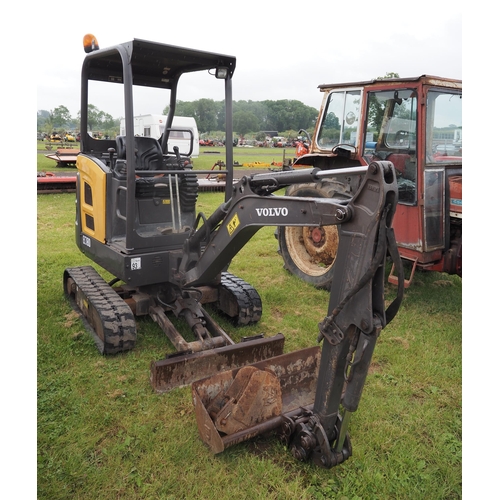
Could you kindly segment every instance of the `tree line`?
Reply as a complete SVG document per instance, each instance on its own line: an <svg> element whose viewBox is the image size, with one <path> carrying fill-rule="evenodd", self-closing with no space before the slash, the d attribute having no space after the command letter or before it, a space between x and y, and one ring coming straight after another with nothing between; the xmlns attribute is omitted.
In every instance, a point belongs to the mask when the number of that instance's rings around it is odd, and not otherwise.
<svg viewBox="0 0 500 500"><path fill-rule="evenodd" d="M240 136L261 131L274 131L281 132L289 130L311 129L315 124L318 114L318 110L297 100L285 100L245 101L233 101L233 131ZM225 110L224 101L216 101L209 99L203 98L195 101L178 101L176 105L176 116L190 116L195 118L200 134L208 134L225 129ZM76 117L72 117L67 107L62 105L50 111L40 109L37 113L37 131L49 134L55 131L79 131L80 115L79 111ZM88 123L91 131L99 131L106 135L113 137L119 134L121 117L116 118L92 105L89 105ZM163 109L163 115L168 113L169 105Z"/></svg>

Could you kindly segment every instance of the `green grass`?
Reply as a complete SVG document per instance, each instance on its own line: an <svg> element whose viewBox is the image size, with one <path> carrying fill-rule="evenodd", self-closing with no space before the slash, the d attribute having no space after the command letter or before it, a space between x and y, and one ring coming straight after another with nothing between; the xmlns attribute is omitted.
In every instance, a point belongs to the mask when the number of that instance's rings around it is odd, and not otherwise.
<svg viewBox="0 0 500 500"><path fill-rule="evenodd" d="M245 163L257 161L263 163L283 163L283 149L279 148L257 148L235 147L233 150L233 156L234 162L238 162L240 166L235 166L235 171L244 172L246 167L241 166ZM201 146L199 158L193 158L193 168L196 170L211 170L218 160L225 162L225 147L209 147ZM45 149L45 142L37 141L37 171L76 172L76 167L58 167L56 161L44 156L52 152ZM285 163L289 160L293 160L295 153L295 148L285 148ZM80 145L77 143L71 147L79 149ZM215 173L218 169L217 166L214 169ZM262 167L266 169L269 167Z"/></svg>
<svg viewBox="0 0 500 500"><path fill-rule="evenodd" d="M154 394L149 383L149 363L174 350L157 325L149 319L138 319L138 342L132 353L102 357L61 291L64 268L91 263L79 252L74 241L74 194L38 195L37 286L37 409L38 499L76 499L314 499L363 500L382 499L461 499L462 397L461 309L462 283L459 277L430 272L417 274L394 321L381 333L359 409L352 417L350 431L354 456L336 468L325 470L295 460L277 440L261 437L228 449L214 457L199 438L189 388L178 389L164 395ZM246 335L263 332L269 336L281 332L286 336L286 352L316 344L318 324L326 315L329 293L306 285L283 269L272 228L262 228L232 262L229 270L254 285L263 300L263 318L257 326L237 329L220 317L221 325L237 340ZM209 215L223 199L223 193L200 193L198 208ZM388 299L394 297L394 286L386 285Z"/></svg>

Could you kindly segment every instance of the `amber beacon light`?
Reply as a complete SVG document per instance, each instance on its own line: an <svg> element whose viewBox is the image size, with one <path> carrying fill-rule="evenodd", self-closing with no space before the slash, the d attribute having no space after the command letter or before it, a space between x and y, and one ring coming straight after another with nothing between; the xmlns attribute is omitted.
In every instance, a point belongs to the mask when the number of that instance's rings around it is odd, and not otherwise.
<svg viewBox="0 0 500 500"><path fill-rule="evenodd" d="M83 39L83 43L85 52L88 53L95 51L93 50L98 50L99 48L98 42L95 36L91 34L86 34Z"/></svg>

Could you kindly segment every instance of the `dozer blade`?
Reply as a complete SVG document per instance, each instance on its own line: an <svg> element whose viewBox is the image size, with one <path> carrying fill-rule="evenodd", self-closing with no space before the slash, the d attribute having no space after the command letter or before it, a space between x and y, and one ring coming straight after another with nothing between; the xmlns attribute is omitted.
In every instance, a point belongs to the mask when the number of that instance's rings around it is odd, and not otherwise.
<svg viewBox="0 0 500 500"><path fill-rule="evenodd" d="M278 334L273 337L267 338L260 338L242 341L236 344L193 353L179 353L151 363L150 380L153 389L158 393L164 393L176 388L188 386L194 382L220 372L237 368L263 360L281 355L283 351L285 338L282 334Z"/></svg>
<svg viewBox="0 0 500 500"><path fill-rule="evenodd" d="M200 438L214 454L220 453L230 446L234 445L281 427L287 420L311 409L314 403L321 351L319 346L284 354L248 365L269 374L278 380L280 390L275 390L276 379L262 377L258 380L270 381L269 385L264 387L255 385L255 372L250 370L248 379L242 382L237 376L241 369L228 370L192 383L192 392ZM270 410L265 410L266 405L272 408L280 408L281 413L277 416ZM233 428L234 432L221 432L217 427ZM235 422L243 413L245 418ZM281 401L275 400L281 394ZM254 397L259 399L251 401ZM237 393L236 397L231 396Z"/></svg>

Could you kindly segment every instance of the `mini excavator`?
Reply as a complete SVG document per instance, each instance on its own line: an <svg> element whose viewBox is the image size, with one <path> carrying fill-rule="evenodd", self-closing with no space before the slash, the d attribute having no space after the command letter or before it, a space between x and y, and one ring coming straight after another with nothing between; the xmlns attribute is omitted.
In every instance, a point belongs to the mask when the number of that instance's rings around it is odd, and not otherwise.
<svg viewBox="0 0 500 500"><path fill-rule="evenodd" d="M375 345L382 330L395 315L403 297L402 283L392 304L385 310L384 295L384 272L387 255L402 269L391 225L398 197L396 174L391 161L374 161L370 165L345 168L341 174L360 177L360 187L352 197L326 198L279 196L275 192L294 183L313 182L332 173L315 168L255 174L233 180L232 101L231 81L236 65L235 57L136 39L101 50L94 35L84 37L85 57L82 70L81 116L81 151L77 158L76 242L82 253L114 277L107 282L92 266L71 267L64 270L63 285L66 296L79 312L100 353L108 356L135 348L137 316L149 316L161 327L177 352L151 363L150 381L155 392L164 393L176 387L191 386L200 436L214 453L268 431L275 429L290 447L294 456L328 468L341 463L352 454L347 428L350 414L357 409ZM258 292L250 284L228 272L231 261L259 229L265 226L295 226L337 226L340 238L327 315L319 325L319 346L284 355L284 335L249 337L236 344L207 311L204 304L210 304L242 326L259 322L263 306ZM193 169L190 157L193 138L191 131L173 128L178 81L183 74L204 71L224 82L226 127L225 200L209 217L197 212L198 176L208 172ZM126 134L115 139L94 139L89 133L89 82L94 80L122 85L125 110ZM137 86L170 91L169 112L161 138L133 135L133 90ZM178 331L170 317L185 321L191 333L189 339ZM188 146L182 150L169 137L189 136Z"/></svg>

